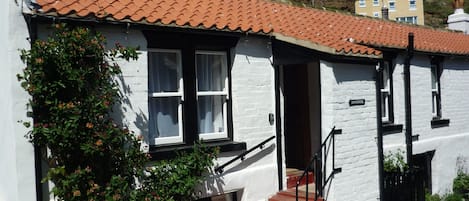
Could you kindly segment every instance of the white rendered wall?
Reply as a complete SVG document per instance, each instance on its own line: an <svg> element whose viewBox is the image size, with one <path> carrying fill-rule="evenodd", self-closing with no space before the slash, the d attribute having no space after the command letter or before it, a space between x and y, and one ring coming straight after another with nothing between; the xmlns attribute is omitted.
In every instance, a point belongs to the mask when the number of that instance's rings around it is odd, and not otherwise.
<svg viewBox="0 0 469 201"><path fill-rule="evenodd" d="M256 145L271 136L275 136L275 124L269 125L269 113L275 113L274 69L271 64L272 54L269 40L265 38L248 37L240 39L236 47L232 49L232 67L231 71L232 81L232 92L231 96L233 116L233 134L235 142L246 142L248 149ZM247 156L243 162L237 161L226 168L224 174L211 176L200 190L200 195L205 196L219 194L226 192L241 191L238 195L243 201L265 200L270 196L276 193L278 189L278 181L275 139L265 145L264 150L256 150ZM121 114L117 113L116 117L120 116L124 124L137 133L148 137L148 111L147 102L148 98L147 73L148 63L145 37L139 30L131 29L127 30L124 26L105 26L97 29L107 37L108 46L111 46L118 42L125 46L140 46L140 53L138 61L124 62L119 62L122 69L122 76L119 80L125 98ZM220 165L236 156L242 152L221 153L217 161ZM151 139L146 138L147 142Z"/></svg>
<svg viewBox="0 0 469 201"><path fill-rule="evenodd" d="M442 118L451 120L449 126L437 128L432 128L430 123L432 119L431 76L430 61L429 57L424 55L416 55L412 60L410 69L411 75L412 111L412 121L413 135L419 135L419 140L413 143L413 154L417 154L435 150L435 154L432 160L432 192L442 194L446 193L452 189L452 183L453 179L456 175L458 168L465 168L467 172L469 169L469 153L466 148L469 147L469 116L467 112L469 109L469 81L467 77L469 74L469 63L466 58L446 57L443 63L443 72L440 79L441 85L441 94ZM391 151L398 149L405 151L405 117L404 90L402 74L403 70L403 55L399 55L396 60L397 64L393 74L394 94L394 107L395 123L404 125L403 132L385 135L384 140L385 153Z"/></svg>
<svg viewBox="0 0 469 201"><path fill-rule="evenodd" d="M258 37L242 37L233 51L235 53L232 70L231 69L232 83L233 119L233 129L234 141L242 142L246 142L248 149L256 145L271 136L275 136L275 124L269 124L269 113L275 114L275 90L274 69L272 65L272 52L269 39ZM249 155L244 162L236 164L231 173L222 176L225 182L224 190L244 188L241 200L249 201L253 200L265 200L270 196L276 193L278 189L277 158L276 155L275 138L261 151L255 151ZM220 164L234 156L232 153L228 158L220 158ZM227 171L231 171L228 167Z"/></svg>
<svg viewBox="0 0 469 201"><path fill-rule="evenodd" d="M5 5L0 8L0 25L2 25L0 32L0 44L2 47L0 51L0 59L3 64L0 68L0 94L2 94L2 98L0 98L0 110L2 115L0 117L0 127L2 131L0 135L0 201L27 201L36 200L34 162L34 156L33 147L24 136L29 132L18 120L29 121L26 117L26 104L29 97L25 91L21 88L19 83L16 78L16 74L20 73L24 66L20 59L18 49L29 49L30 45L27 39L29 37L26 23L21 12L21 6L13 1L7 1Z"/></svg>
<svg viewBox="0 0 469 201"><path fill-rule="evenodd" d="M448 16L448 20L447 21L448 25L448 29L454 30L461 31L466 34L468 34L469 30L469 15L466 13L465 13L463 8L458 8L460 9L456 9L454 13Z"/></svg>
<svg viewBox="0 0 469 201"><path fill-rule="evenodd" d="M376 97L374 75L375 67L370 65L331 63L322 60L320 64L321 72L322 136L325 138L333 126L342 130L342 135L336 135L335 164L336 168L342 168L342 172L335 175L332 180L332 184L325 194L328 201L356 200L367 201L375 201L379 197L378 178L378 170L377 145L375 139L377 134L376 125ZM349 106L349 99L365 99L365 105L359 106Z"/></svg>

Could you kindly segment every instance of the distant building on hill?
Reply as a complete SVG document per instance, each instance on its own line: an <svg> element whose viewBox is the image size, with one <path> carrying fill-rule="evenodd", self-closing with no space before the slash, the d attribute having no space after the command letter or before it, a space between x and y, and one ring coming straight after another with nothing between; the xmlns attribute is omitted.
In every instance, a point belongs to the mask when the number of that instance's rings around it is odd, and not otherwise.
<svg viewBox="0 0 469 201"><path fill-rule="evenodd" d="M401 22L404 22L414 24L424 25L424 9L422 0L356 0L355 3L355 13L361 15L382 18L383 16L382 12L382 8L386 7L389 11L388 13L389 19Z"/></svg>

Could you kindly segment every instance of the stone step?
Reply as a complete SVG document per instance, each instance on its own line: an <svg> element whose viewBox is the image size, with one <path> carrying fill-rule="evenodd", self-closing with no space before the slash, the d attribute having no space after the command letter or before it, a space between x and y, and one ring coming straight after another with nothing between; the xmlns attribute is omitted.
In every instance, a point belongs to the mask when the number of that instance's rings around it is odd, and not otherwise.
<svg viewBox="0 0 469 201"><path fill-rule="evenodd" d="M269 201L296 201L296 190L294 186L293 188L286 189L288 190L278 192L278 193L270 198L269 197ZM315 184L309 184L308 187L308 199L306 200L306 185L303 185L299 186L298 201L313 201L315 200ZM318 197L317 201L325 201L320 197Z"/></svg>
<svg viewBox="0 0 469 201"><path fill-rule="evenodd" d="M300 178L304 171L293 168L288 168L286 169L287 181L287 189L294 188L296 187L296 183ZM312 172L308 172L308 183L314 183L314 175ZM306 176L300 181L300 185L302 185L306 184Z"/></svg>

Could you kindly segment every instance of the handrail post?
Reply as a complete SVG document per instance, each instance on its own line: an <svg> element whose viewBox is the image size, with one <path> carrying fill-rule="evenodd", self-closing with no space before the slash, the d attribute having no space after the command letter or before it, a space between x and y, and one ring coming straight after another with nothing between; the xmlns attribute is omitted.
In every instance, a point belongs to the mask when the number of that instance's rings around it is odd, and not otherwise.
<svg viewBox="0 0 469 201"><path fill-rule="evenodd" d="M298 187L300 182L298 181L297 180L296 187L296 191L295 189L296 193L296 201L298 201L299 196Z"/></svg>
<svg viewBox="0 0 469 201"><path fill-rule="evenodd" d="M308 200L308 190L309 176L309 169L310 169L308 165L308 168L305 170L307 171L306 176L306 200Z"/></svg>
<svg viewBox="0 0 469 201"><path fill-rule="evenodd" d="M319 196L324 197L324 189L327 182L331 179L334 174L341 171L341 168L335 169L335 135L343 133L341 129L336 129L334 126L322 143L303 173L301 177L297 180L296 187L296 201L298 201L299 197L299 186L302 180L306 175L306 195L305 197L308 201L309 193L309 186L308 188L309 180L309 171L312 170L314 175L314 180L315 184L314 191L314 200L317 201ZM331 153L332 151L332 171L329 177L326 173L327 168L328 144L327 142L329 142L329 150L329 152L332 147Z"/></svg>
<svg viewBox="0 0 469 201"><path fill-rule="evenodd" d="M317 201L319 186L319 180L320 178L319 171L317 171L318 169L318 159L315 164L315 201ZM317 153L316 155L316 160L317 158Z"/></svg>
<svg viewBox="0 0 469 201"><path fill-rule="evenodd" d="M332 136L332 171L335 172L335 135L334 133ZM335 134L335 129L334 127L333 131Z"/></svg>

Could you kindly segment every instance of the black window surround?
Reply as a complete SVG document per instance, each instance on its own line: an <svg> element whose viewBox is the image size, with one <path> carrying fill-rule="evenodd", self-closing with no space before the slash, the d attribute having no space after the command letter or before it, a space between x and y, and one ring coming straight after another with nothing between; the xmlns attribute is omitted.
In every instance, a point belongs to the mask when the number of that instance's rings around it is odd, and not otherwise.
<svg viewBox="0 0 469 201"><path fill-rule="evenodd" d="M448 119L444 119L442 116L441 90L441 84L440 79L443 72L443 67L442 65L443 59L442 57L438 57L434 56L436 57L431 57L431 61L432 91L432 111L433 117L431 121L431 127L434 128L449 126L450 120Z"/></svg>
<svg viewBox="0 0 469 201"><path fill-rule="evenodd" d="M384 61L381 61L380 64L383 70L380 75L382 79L381 87L382 105L382 109L386 112L384 118L382 115L382 128L383 134L387 134L400 133L402 132L403 124L395 124L394 119L393 87L393 77L394 67L393 58L396 56L390 55L385 55Z"/></svg>
<svg viewBox="0 0 469 201"><path fill-rule="evenodd" d="M382 80L383 82L381 85L382 103L386 105L382 105L382 107L386 110L382 112L385 116L381 118L383 118L383 123L386 124L393 124L394 122L393 98L393 76L394 66L392 62L392 60L385 60L380 63L381 66L382 64L383 70L381 73Z"/></svg>
<svg viewBox="0 0 469 201"><path fill-rule="evenodd" d="M149 30L143 32L146 38L149 49L166 49L177 50L181 52L183 85L184 87L183 94L184 98L183 103L182 118L182 131L183 139L181 143L169 144L155 144L150 146L150 153L154 159L159 159L168 158L174 156L176 150L183 151L188 151L199 138L198 133L198 112L197 99L196 56L196 51L216 51L226 53L228 85L228 96L231 96L231 65L232 63L231 50L237 43L239 38L232 36L224 36L200 34L195 34L184 32L174 32ZM203 141L209 147L213 146L220 147L221 151L245 150L247 145L243 142L233 142L232 109L232 102L230 97L226 100L227 108L226 114L227 128L226 127L227 137L208 140Z"/></svg>
<svg viewBox="0 0 469 201"><path fill-rule="evenodd" d="M401 124L385 123L383 123L382 128L383 133L384 135L396 133L402 133L403 127L403 125Z"/></svg>

